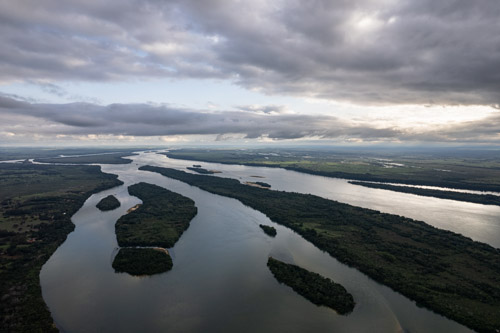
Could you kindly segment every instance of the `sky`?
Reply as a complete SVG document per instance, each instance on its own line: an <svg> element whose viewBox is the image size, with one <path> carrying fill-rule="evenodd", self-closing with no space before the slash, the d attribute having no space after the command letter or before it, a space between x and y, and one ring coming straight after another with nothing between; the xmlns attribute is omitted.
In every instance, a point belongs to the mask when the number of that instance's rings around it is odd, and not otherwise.
<svg viewBox="0 0 500 333"><path fill-rule="evenodd" d="M330 0L264 1L200 0L166 1L154 0L26 0L20 1L0 0L0 145L137 145L212 144L297 144L308 142L331 144L397 144L496 145L500 142L500 4L497 0Z"/></svg>

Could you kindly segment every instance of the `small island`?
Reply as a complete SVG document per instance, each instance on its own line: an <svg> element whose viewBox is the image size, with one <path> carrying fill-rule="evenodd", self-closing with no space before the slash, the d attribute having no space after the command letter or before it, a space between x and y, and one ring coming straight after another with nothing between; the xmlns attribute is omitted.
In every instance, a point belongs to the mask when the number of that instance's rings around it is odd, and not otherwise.
<svg viewBox="0 0 500 333"><path fill-rule="evenodd" d="M283 283L290 287L296 292L313 303L319 306L326 306L332 308L339 314L344 315L350 313L354 309L355 303L351 294L347 292L343 286L334 282L330 279L292 264L287 264L271 257L269 257L267 265L276 279L281 283Z"/></svg>
<svg viewBox="0 0 500 333"><path fill-rule="evenodd" d="M114 196L113 195L109 195L101 200L96 206L99 210L104 211L108 211L113 210L119 207L120 207L120 203L118 199Z"/></svg>
<svg viewBox="0 0 500 333"><path fill-rule="evenodd" d="M246 185L252 186L260 188L267 189L271 188L271 185L267 183L263 182L245 182Z"/></svg>
<svg viewBox="0 0 500 333"><path fill-rule="evenodd" d="M276 229L274 227L261 224L259 224L259 227L268 235L272 237L275 237L277 233Z"/></svg>
<svg viewBox="0 0 500 333"><path fill-rule="evenodd" d="M159 274L167 271L171 269L173 265L171 257L165 249L159 248L121 248L113 261L112 266L115 272L124 272L135 276Z"/></svg>
<svg viewBox="0 0 500 333"><path fill-rule="evenodd" d="M187 169L198 173L201 174L210 174L221 173L220 171L214 170L208 170L197 166L195 167L187 167Z"/></svg>

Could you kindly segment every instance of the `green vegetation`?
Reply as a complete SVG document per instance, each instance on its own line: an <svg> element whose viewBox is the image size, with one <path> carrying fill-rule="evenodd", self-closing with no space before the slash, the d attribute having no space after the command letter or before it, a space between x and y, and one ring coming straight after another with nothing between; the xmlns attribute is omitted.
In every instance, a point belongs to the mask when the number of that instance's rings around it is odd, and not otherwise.
<svg viewBox="0 0 500 333"><path fill-rule="evenodd" d="M112 195L109 195L101 200L96 206L99 210L104 211L108 211L116 209L116 208L120 207L120 203L116 197Z"/></svg>
<svg viewBox="0 0 500 333"><path fill-rule="evenodd" d="M290 287L296 292L313 303L319 306L326 306L332 308L338 313L342 315L349 313L354 309L355 303L351 294L349 294L343 286L333 281L318 274L304 269L295 265L285 263L269 257L267 265L275 277L280 283L284 283Z"/></svg>
<svg viewBox="0 0 500 333"><path fill-rule="evenodd" d="M215 172L211 170L209 170L199 167L187 167L187 169L201 174L214 174Z"/></svg>
<svg viewBox="0 0 500 333"><path fill-rule="evenodd" d="M112 266L116 272L124 272L133 275L151 275L165 272L171 269L173 265L171 257L164 249L146 248L121 248L115 258L113 262Z"/></svg>
<svg viewBox="0 0 500 333"><path fill-rule="evenodd" d="M157 246L165 248L171 248L188 227L190 222L197 213L197 209L192 200L181 195L170 191L158 186L145 183L140 183L130 186L128 189L130 194L141 199L143 203L139 208L120 218L117 222L115 226L119 247L138 246Z"/></svg>
<svg viewBox="0 0 500 333"><path fill-rule="evenodd" d="M114 175L103 174L98 166L63 166L20 164L0 164L0 246L0 292L2 296L0 304L0 331L17 332L57 332L50 314L42 298L39 277L41 267L74 228L70 218L91 194L122 184Z"/></svg>
<svg viewBox="0 0 500 333"><path fill-rule="evenodd" d="M500 205L500 196L488 194L483 195L479 194L464 193L451 191L445 191L412 187L406 186L399 186L387 184L373 183L350 181L349 183L356 185L365 186L365 187L383 189L399 192L408 193L414 194L422 196L427 196L453 200L469 202L482 204L489 205Z"/></svg>
<svg viewBox="0 0 500 333"><path fill-rule="evenodd" d="M43 158L39 158L35 159L35 162L48 163L73 164L89 164L93 163L102 164L128 164L133 161L122 157L133 155L131 150L125 152L111 153L103 153L96 155L73 156L69 157L61 157Z"/></svg>
<svg viewBox="0 0 500 333"><path fill-rule="evenodd" d="M276 229L274 227L261 224L259 224L259 227L268 235L272 237L275 237L277 233Z"/></svg>
<svg viewBox="0 0 500 333"><path fill-rule="evenodd" d="M484 191L500 191L500 156L498 150L479 150L469 151L462 149L439 149L423 151L413 150L408 150L404 152L388 149L384 150L345 149L339 147L336 151L321 149L232 149L182 149L164 153L171 158L218 163L247 165L252 166L277 167L310 174L363 181L370 181L434 186Z"/></svg>
<svg viewBox="0 0 500 333"><path fill-rule="evenodd" d="M374 279L390 287L424 306L481 332L496 332L500 327L500 250L452 232L438 229L419 221L336 202L312 195L268 190L244 185L234 179L190 174L172 169L147 166L139 169L160 173L165 176L182 181L212 193L238 199L244 204L266 214L272 221L285 225L342 262L358 269Z"/></svg>

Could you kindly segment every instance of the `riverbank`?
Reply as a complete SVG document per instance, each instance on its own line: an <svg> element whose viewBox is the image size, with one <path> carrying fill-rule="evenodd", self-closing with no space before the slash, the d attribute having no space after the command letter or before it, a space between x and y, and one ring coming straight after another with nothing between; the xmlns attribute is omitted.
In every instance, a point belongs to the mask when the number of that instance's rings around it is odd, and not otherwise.
<svg viewBox="0 0 500 333"><path fill-rule="evenodd" d="M0 198L0 293L2 297L0 304L0 319L2 330L20 332L58 332L42 297L39 276L41 268L59 246L65 241L68 234L75 229L70 217L78 211L88 197L95 193L123 184L115 175L103 174L98 166L63 166L24 164L0 164L0 180L2 187Z"/></svg>

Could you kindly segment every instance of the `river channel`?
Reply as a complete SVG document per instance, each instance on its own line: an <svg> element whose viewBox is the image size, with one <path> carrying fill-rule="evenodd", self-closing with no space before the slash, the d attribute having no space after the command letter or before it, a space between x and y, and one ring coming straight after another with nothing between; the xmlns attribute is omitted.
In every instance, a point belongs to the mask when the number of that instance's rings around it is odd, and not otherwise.
<svg viewBox="0 0 500 333"><path fill-rule="evenodd" d="M43 267L40 274L43 296L59 329L64 332L468 332L467 328L432 312L418 307L410 300L375 282L358 271L340 263L292 231L274 223L261 213L245 206L236 200L212 194L155 173L137 170L146 164L183 169L194 162L169 159L163 155L152 153L141 153L131 157L134 163L122 165L102 165L102 171L117 174L124 185L92 195L72 218L76 228ZM351 204L420 219L438 227L455 231L498 247L500 209L496 207L422 197L352 185L343 180L302 174L281 169L226 165L200 162L205 168L223 171L218 176L237 178L243 181L259 181L256 175L276 189L315 194ZM127 194L127 187L140 181L158 185L193 199L198 209L198 214L174 247L169 249L175 265L171 271L149 277L134 277L124 273L115 273L111 266L117 247L114 225L118 218L141 200ZM274 279L266 264L269 255L286 262L293 263L331 278L345 286L357 303L352 314L341 316L326 307L317 307ZM121 201L121 207L111 212L101 212L94 206L103 198L112 193ZM258 224L273 225L277 230L277 236L272 238L263 233Z"/></svg>

